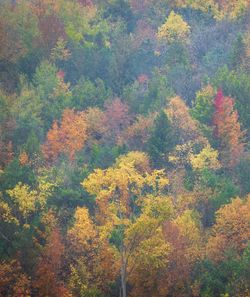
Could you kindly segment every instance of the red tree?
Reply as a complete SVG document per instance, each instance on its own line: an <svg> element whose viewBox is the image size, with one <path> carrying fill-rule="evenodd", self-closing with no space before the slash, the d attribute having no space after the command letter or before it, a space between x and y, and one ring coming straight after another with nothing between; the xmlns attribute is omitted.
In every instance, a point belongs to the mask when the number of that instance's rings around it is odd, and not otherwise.
<svg viewBox="0 0 250 297"><path fill-rule="evenodd" d="M62 264L64 251L64 247L61 236L59 230L55 227L48 238L36 270L36 278L33 282L33 286L37 291L37 295L35 296L42 297L46 296L51 297L68 297L72 296L67 289L62 281L60 281L60 275L62 272Z"/></svg>
<svg viewBox="0 0 250 297"><path fill-rule="evenodd" d="M119 98L115 98L111 103L106 103L105 106L105 111L103 123L107 130L106 136L107 138L117 142L120 138L123 130L127 128L130 123L131 118L128 112L129 109L127 104L123 103Z"/></svg>
<svg viewBox="0 0 250 297"><path fill-rule="evenodd" d="M238 120L238 112L234 108L234 100L229 97L224 97L222 89L219 89L214 102L215 110L213 118L214 130L214 136L218 139L220 148L221 160L225 167L233 167L237 162L242 154L244 150L244 146L243 139L244 134L241 130L240 124Z"/></svg>

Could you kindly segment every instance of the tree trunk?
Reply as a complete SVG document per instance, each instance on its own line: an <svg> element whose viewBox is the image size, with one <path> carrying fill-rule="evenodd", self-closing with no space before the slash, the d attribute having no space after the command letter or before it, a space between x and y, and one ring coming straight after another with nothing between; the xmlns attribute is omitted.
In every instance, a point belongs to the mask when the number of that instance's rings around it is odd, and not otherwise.
<svg viewBox="0 0 250 297"><path fill-rule="evenodd" d="M122 297L127 297L126 286L126 261L124 255L124 247L122 247L122 251L121 268L121 285L122 293Z"/></svg>

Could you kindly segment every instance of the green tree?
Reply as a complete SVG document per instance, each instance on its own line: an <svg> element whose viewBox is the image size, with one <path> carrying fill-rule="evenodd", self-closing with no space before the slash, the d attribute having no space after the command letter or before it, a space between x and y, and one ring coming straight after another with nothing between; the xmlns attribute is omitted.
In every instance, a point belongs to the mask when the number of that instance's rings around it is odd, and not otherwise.
<svg viewBox="0 0 250 297"><path fill-rule="evenodd" d="M210 125L212 124L212 120L214 109L213 103L215 95L215 92L211 85L206 86L196 93L196 97L193 103L193 107L190 111L192 117L199 121L201 124Z"/></svg>
<svg viewBox="0 0 250 297"><path fill-rule="evenodd" d="M160 168L164 166L165 163L166 165L168 153L174 148L175 142L175 136L174 136L170 121L168 118L167 114L163 111L161 111L157 117L156 116L154 127L151 136L148 141L147 144L147 149L152 162L156 168Z"/></svg>
<svg viewBox="0 0 250 297"><path fill-rule="evenodd" d="M41 117L43 121L46 131L52 124L53 120L60 118L62 112L65 108L70 107L72 99L72 94L69 88L69 83L64 83L64 72L60 71L55 65L50 63L47 61L43 61L37 68L33 79L33 83L36 92L40 99L42 104Z"/></svg>
<svg viewBox="0 0 250 297"><path fill-rule="evenodd" d="M175 95L170 85L169 78L161 73L160 74L160 69L155 68L153 72L151 79L145 76L147 80L144 84L140 83L139 78L132 84L125 87L123 91L123 98L128 104L132 113L148 114L151 111L157 111L162 108L166 106L166 98L170 98Z"/></svg>
<svg viewBox="0 0 250 297"><path fill-rule="evenodd" d="M238 34L238 35L232 46L231 50L229 54L229 64L232 69L237 69L241 67L244 60L245 52L245 46L243 38L244 37L240 34Z"/></svg>
<svg viewBox="0 0 250 297"><path fill-rule="evenodd" d="M74 86L72 90L72 107L76 108L80 110L84 109L88 107L102 107L106 99L107 99L112 96L112 94L111 90L107 89L103 81L104 80L102 80L98 78L93 82L89 80L82 78L78 81L77 85Z"/></svg>

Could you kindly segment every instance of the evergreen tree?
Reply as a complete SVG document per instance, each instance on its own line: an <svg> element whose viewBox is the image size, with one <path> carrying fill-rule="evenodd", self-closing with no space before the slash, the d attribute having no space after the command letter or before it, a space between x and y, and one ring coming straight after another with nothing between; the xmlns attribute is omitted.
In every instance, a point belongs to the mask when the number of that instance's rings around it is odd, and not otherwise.
<svg viewBox="0 0 250 297"><path fill-rule="evenodd" d="M147 144L147 149L152 162L156 168L158 168L163 167L165 163L166 165L167 160L167 156L170 151L174 148L175 142L174 136L170 121L167 115L164 111L161 111L155 120L154 128L150 137Z"/></svg>
<svg viewBox="0 0 250 297"><path fill-rule="evenodd" d="M244 59L245 53L245 47L243 37L241 34L238 34L238 35L232 46L231 50L229 54L229 64L231 67L232 68L236 68L236 69L241 67Z"/></svg>

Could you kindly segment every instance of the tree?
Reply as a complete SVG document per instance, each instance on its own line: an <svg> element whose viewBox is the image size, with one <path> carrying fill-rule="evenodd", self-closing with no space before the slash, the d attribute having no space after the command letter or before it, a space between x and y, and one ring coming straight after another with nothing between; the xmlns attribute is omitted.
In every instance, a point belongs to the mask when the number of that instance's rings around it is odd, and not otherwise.
<svg viewBox="0 0 250 297"><path fill-rule="evenodd" d="M188 1L186 0L171 0L171 4L174 6L183 8L190 7L193 9L197 9L202 11L205 12L209 12L209 10L213 7L214 3L214 0L203 1L195 0Z"/></svg>
<svg viewBox="0 0 250 297"><path fill-rule="evenodd" d="M6 144L1 141L0 142L0 158L1 164L0 169L4 167L10 163L13 159L14 155L13 149L12 142L10 141Z"/></svg>
<svg viewBox="0 0 250 297"><path fill-rule="evenodd" d="M245 38L244 39L245 56L244 63L245 69L249 71L250 69L250 32L249 30L246 34Z"/></svg>
<svg viewBox="0 0 250 297"><path fill-rule="evenodd" d="M71 243L75 248L76 249L78 248L86 250L90 248L90 244L95 244L95 239L97 235L97 232L94 225L94 222L92 221L88 211L88 209L83 207L84 208L77 208L75 213L74 216L75 221L73 226L68 232L68 236L71 241Z"/></svg>
<svg viewBox="0 0 250 297"><path fill-rule="evenodd" d="M181 213L173 220L165 222L163 229L164 231L164 236L170 246L169 263L162 272L160 283L160 287L163 293L163 296L169 295L176 296L190 296L191 292L190 292L192 280L192 272L196 264L202 257L202 240L200 223L197 214L193 211L187 209L182 213ZM184 195L183 199L187 199L188 197ZM177 212L179 212L180 208L176 208Z"/></svg>
<svg viewBox="0 0 250 297"><path fill-rule="evenodd" d="M105 111L103 124L106 128L106 133L103 135L106 136L106 139L116 143L119 139L120 138L122 133L128 126L130 122L131 117L128 112L128 106L127 104L122 102L119 98L115 98L113 101L109 102L107 101L105 104Z"/></svg>
<svg viewBox="0 0 250 297"><path fill-rule="evenodd" d="M35 104L36 100L34 99L38 98L37 106L33 107L36 112L39 107L40 109L39 117L42 119L46 132L52 124L54 120L59 120L64 109L71 107L72 94L70 88L70 84L64 82L64 77L65 73L57 68L54 64L50 63L47 61L43 61L36 69L33 79L32 94L33 92L35 98L31 97L32 100L28 101L28 104Z"/></svg>
<svg viewBox="0 0 250 297"><path fill-rule="evenodd" d="M12 115L11 108L13 98L9 97L6 95L0 90L0 107L1 111L0 118L0 167L1 169L5 167L12 160L14 156L13 147L12 143L11 138L15 125L15 121Z"/></svg>
<svg viewBox="0 0 250 297"><path fill-rule="evenodd" d="M53 10L49 12L48 5L45 9L44 13L39 15L38 18L38 23L40 34L40 39L39 41L40 45L43 49L44 55L49 56L51 50L57 45L58 41L62 40L66 38L66 35L64 26L63 22L59 17Z"/></svg>
<svg viewBox="0 0 250 297"><path fill-rule="evenodd" d="M136 113L143 114L145 115L149 113L158 111L166 106L166 98L171 98L174 94L171 85L167 76L161 73L160 69L157 68L153 70L152 78L147 81L146 80L146 84L141 84L138 79L131 85L124 87L123 97L128 103L131 112Z"/></svg>
<svg viewBox="0 0 250 297"><path fill-rule="evenodd" d="M96 202L97 206L96 213L96 221L100 231L101 238L109 238L119 254L120 262L120 268L121 290L123 297L127 297L127 283L129 275L128 265L128 261L131 255L141 243L142 239L151 240L153 245L148 246L148 251L150 251L150 246L155 249L151 236L157 229L162 219L169 216L171 212L170 202L166 197L161 195L168 183L168 181L164 174L163 170L157 170L151 171L149 167L149 162L147 157L144 153L136 152L130 152L130 153L117 159L116 163L114 166L104 170L97 169L84 180L82 184L89 193L96 196ZM145 227L144 222L145 215L139 216L137 221L137 213L140 209L140 205L153 216L152 221L147 223L152 225L150 229ZM143 199L146 195L148 199ZM155 214L159 213L159 217ZM162 210L162 217L160 214Z"/></svg>
<svg viewBox="0 0 250 297"><path fill-rule="evenodd" d="M2 46L0 52L0 60L11 63L15 63L21 58L25 56L33 45L34 39L38 37L39 35L38 25L36 16L34 14L30 13L30 9L28 1L18 1L17 5L11 9L11 3L1 3L1 10L0 15L1 19L0 26L0 38Z"/></svg>
<svg viewBox="0 0 250 297"><path fill-rule="evenodd" d="M87 138L87 127L85 118L83 112L75 112L69 109L65 109L63 113L60 125L58 125L57 121L54 122L52 127L49 131L47 135L47 140L42 146L42 150L47 161L55 161L59 155L64 154L69 157L70 161L74 160L75 153L82 149Z"/></svg>
<svg viewBox="0 0 250 297"><path fill-rule="evenodd" d="M238 296L247 297L249 293L250 286L248 280L250 259L249 256L249 245L243 253L242 256L236 255L234 251L227 251L227 256L225 260L218 263L216 263L212 260L208 260L206 259L198 264L194 269L195 279L194 285L196 284L198 296Z"/></svg>
<svg viewBox="0 0 250 297"><path fill-rule="evenodd" d="M166 110L171 122L176 139L178 144L173 151L169 159L177 168L184 168L190 165L190 155L196 154L201 150L208 145L208 140L204 137L199 129L199 123L194 119L190 115L188 106L185 103L179 96L171 98L171 99Z"/></svg>
<svg viewBox="0 0 250 297"><path fill-rule="evenodd" d="M46 119L42 117L44 103L38 93L36 89L32 87L24 77L21 77L20 82L20 91L19 95L15 99L15 104L13 104L11 110L16 120L16 127L14 136L15 140L15 146L23 146L26 142L31 137L34 132L36 137L40 138L43 133L43 127L44 129ZM23 138L19 139L17 135L21 134Z"/></svg>
<svg viewBox="0 0 250 297"><path fill-rule="evenodd" d="M69 230L67 235L69 244L69 258L71 263L70 268L71 272L69 281L70 287L73 292L82 296L90 295L95 293L98 294L110 291L109 290L109 284L114 282L119 272L119 263L114 250L108 243L108 240L100 236L100 232L89 214L88 210L84 207L78 207L74 215L74 224Z"/></svg>
<svg viewBox="0 0 250 297"><path fill-rule="evenodd" d="M183 100L183 99L178 96L177 96L170 99L166 112L172 124L174 131L179 143L183 144L191 140L194 141L202 143L206 143L206 141L199 130L198 122L191 117L188 106L187 106Z"/></svg>
<svg viewBox="0 0 250 297"><path fill-rule="evenodd" d="M220 164L218 160L218 151L214 150L210 145L207 145L207 146L203 148L199 154L195 155L191 154L190 157L190 162L194 170L210 169L214 169L215 170L220 168Z"/></svg>
<svg viewBox="0 0 250 297"><path fill-rule="evenodd" d="M197 198L198 203L200 204L199 209L202 219L204 226L208 227L214 224L215 216L215 211L219 209L223 205L230 203L231 199L237 195L239 195L239 189L237 185L233 182L231 177L223 175L218 170L217 172L212 169L205 168L200 170L196 170L197 177L195 181L193 190Z"/></svg>
<svg viewBox="0 0 250 297"><path fill-rule="evenodd" d="M5 261L1 262L0 269L0 292L1 296L11 296L15 297L22 296L30 296L31 292L31 286L30 281L28 277L22 270L21 263L17 260L12 260L10 261Z"/></svg>
<svg viewBox="0 0 250 297"><path fill-rule="evenodd" d="M147 148L151 159L156 168L160 168L164 166L165 165L167 161L168 155L174 147L175 143L175 136L172 128L171 123L167 115L164 111L161 111L159 115L156 118L154 123L154 127L150 137L147 143Z"/></svg>
<svg viewBox="0 0 250 297"><path fill-rule="evenodd" d="M114 21L118 21L116 20L122 19L125 24L126 24L127 30L129 32L131 32L133 30L135 23L134 16L131 9L130 4L129 2L122 0L111 0L113 1L108 1L108 5L106 4L104 8L105 9L104 14L107 18L108 16Z"/></svg>
<svg viewBox="0 0 250 297"><path fill-rule="evenodd" d="M216 6L217 4L219 8L218 18L228 17L232 19L235 19L245 13L249 6L249 2L246 0L235 0L228 2L227 2L223 0L214 0Z"/></svg>
<svg viewBox="0 0 250 297"><path fill-rule="evenodd" d="M77 85L74 86L72 90L72 100L75 108L81 110L90 107L94 108L99 107L103 107L105 100L107 100L112 94L111 90L106 88L104 83L102 79L97 79L93 82L89 80L82 78L78 81Z"/></svg>
<svg viewBox="0 0 250 297"><path fill-rule="evenodd" d="M202 124L209 125L213 124L212 123L212 118L214 110L214 106L213 104L215 93L214 88L210 85L206 86L196 93L196 97L194 102L193 103L193 107L190 111L191 115Z"/></svg>
<svg viewBox="0 0 250 297"><path fill-rule="evenodd" d="M170 43L172 42L181 41L185 40L188 36L190 29L189 25L184 21L181 15L177 14L173 11L171 11L165 23L158 29L157 38L160 40L165 40Z"/></svg>
<svg viewBox="0 0 250 297"><path fill-rule="evenodd" d="M171 0L172 4L173 5L184 8L189 7L196 10L200 10L205 13L212 12L213 15L215 19L220 20L229 17L230 19L234 19L242 15L247 9L249 5L248 1L246 0L238 0L240 1L234 0L229 2L222 0L208 0L203 1L197 0L193 0L189 1L185 0Z"/></svg>
<svg viewBox="0 0 250 297"><path fill-rule="evenodd" d="M216 94L214 89L211 85L207 85L197 92L196 95L195 99L190 110L190 113L193 118L198 121L198 125L203 135L210 141L212 141L212 122L214 110L214 103L213 105L215 94Z"/></svg>
<svg viewBox="0 0 250 297"><path fill-rule="evenodd" d="M0 41L2 45L0 51L1 70L0 73L2 87L9 92L14 93L17 89L19 81L19 77L17 69L23 61L32 55L33 49L36 49L36 42L39 37L38 21L35 15L30 10L30 2L25 0L16 1L16 5L11 4L12 1L1 1L0 6ZM26 72L22 70L21 72Z"/></svg>
<svg viewBox="0 0 250 297"><path fill-rule="evenodd" d="M239 33L232 46L232 48L230 54L229 61L231 68L236 69L242 67L244 63L246 51L244 42L243 38L244 37L240 34Z"/></svg>
<svg viewBox="0 0 250 297"><path fill-rule="evenodd" d="M13 217L18 223L23 224L28 228L28 223L32 220L32 216L40 211L44 210L45 206L46 206L47 200L50 196L54 185L46 180L46 177L41 176L37 179L38 181L37 188L33 189L29 186L20 182L12 189L7 190L6 192L10 198L11 202L7 200L9 203L6 205L10 206L11 211L10 212L13 216Z"/></svg>
<svg viewBox="0 0 250 297"><path fill-rule="evenodd" d="M22 216L27 222L27 219L30 215L31 214L35 212L36 208L36 201L38 197L38 193L35 191L30 190L30 187L26 185L23 185L20 183L16 185L14 189L6 191L17 206L17 208L21 214L21 218Z"/></svg>
<svg viewBox="0 0 250 297"><path fill-rule="evenodd" d="M87 126L87 130L88 138L87 145L91 147L103 141L102 140L102 139L107 131L108 128L104 125L105 119L105 112L100 109L96 107L92 107L94 108L88 108L85 112L85 117Z"/></svg>
<svg viewBox="0 0 250 297"><path fill-rule="evenodd" d="M242 155L244 150L244 146L243 139L244 134L241 130L240 124L238 121L238 113L234 109L234 102L232 98L228 97L224 97L223 93L221 89L219 89L216 97L214 102L215 110L213 118L214 130L214 135L219 141L220 154L222 162L225 167L232 167L238 163L239 159Z"/></svg>
<svg viewBox="0 0 250 297"><path fill-rule="evenodd" d="M213 86L217 88L222 88L225 95L235 99L235 106L239 114L239 120L243 128L244 129L248 129L250 125L250 110L248 102L248 95L250 91L250 83L249 74L244 70L236 70L238 71L232 70L231 71L225 66L218 70L212 82ZM249 137L249 131L248 134Z"/></svg>
<svg viewBox="0 0 250 297"><path fill-rule="evenodd" d="M150 214L143 213L133 225L127 230L128 238L130 242L135 244L128 262L128 280L132 287L130 295L139 297L146 296L165 296L161 281L159 277L168 266L171 248L168 240L164 238L162 224L160 219L157 220L156 216L153 212ZM157 207L152 206L153 211L158 212L161 208L164 219L168 219L171 212L169 208L167 208L167 199L162 197L154 200L162 205ZM139 243L135 242L140 238Z"/></svg>
<svg viewBox="0 0 250 297"><path fill-rule="evenodd" d="M36 268L36 278L33 282L33 286L36 291L37 296L41 296L72 297L72 296L61 281L59 277L62 269L64 249L61 236L58 228L54 228L51 232L47 239L47 241L40 258L38 264Z"/></svg>
<svg viewBox="0 0 250 297"><path fill-rule="evenodd" d="M135 149L139 150L143 150L144 146L148 141L150 137L151 131L154 124L155 115L153 114L151 115L146 117L142 116L138 116L135 122L131 125L124 131L120 140L121 145L122 144L127 144L130 149L135 150Z"/></svg>
<svg viewBox="0 0 250 297"><path fill-rule="evenodd" d="M243 200L239 198L236 198L231 201L231 203L221 207L216 213L216 222L212 229L212 234L208 241L207 248L207 252L208 256L211 260L216 262L225 259L226 255L226 251L231 249L237 252L240 256L246 248L248 244L248 241L250 234L249 230L250 198L249 194L248 197Z"/></svg>

